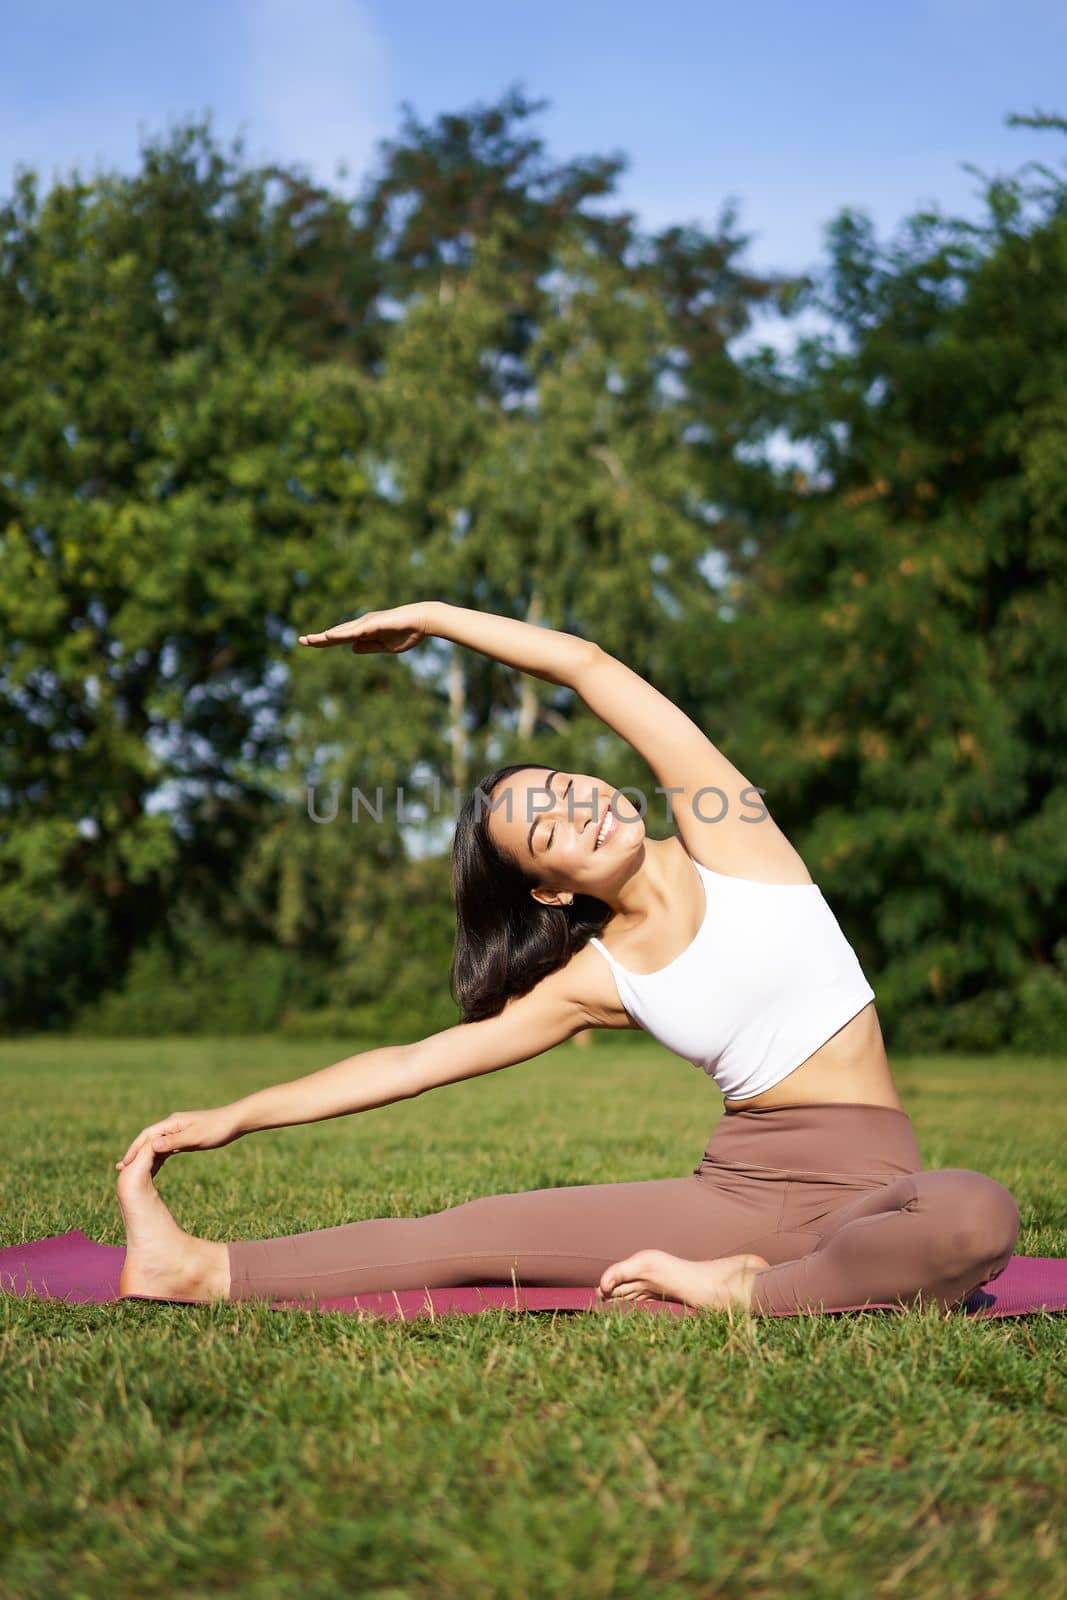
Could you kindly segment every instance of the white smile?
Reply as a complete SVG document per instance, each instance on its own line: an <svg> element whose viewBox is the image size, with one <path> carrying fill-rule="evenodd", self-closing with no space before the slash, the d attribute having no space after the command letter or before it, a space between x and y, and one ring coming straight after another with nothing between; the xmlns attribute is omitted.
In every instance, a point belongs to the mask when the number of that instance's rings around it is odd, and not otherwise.
<svg viewBox="0 0 1067 1600"><path fill-rule="evenodd" d="M600 847L604 842L615 830L617 826L617 820L609 806L602 821L594 843L594 850Z"/></svg>

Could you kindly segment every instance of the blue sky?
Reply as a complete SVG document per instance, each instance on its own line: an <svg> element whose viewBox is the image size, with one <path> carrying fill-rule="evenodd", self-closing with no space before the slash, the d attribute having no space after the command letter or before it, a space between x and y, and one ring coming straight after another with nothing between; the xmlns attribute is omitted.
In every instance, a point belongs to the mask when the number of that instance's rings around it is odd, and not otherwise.
<svg viewBox="0 0 1067 1600"><path fill-rule="evenodd" d="M1063 136L1005 127L1008 111L1067 113L1067 4L1056 0L907 0L871 6L836 0L751 5L683 0L568 0L493 0L185 0L181 7L143 0L0 0L0 187L7 191L17 162L42 171L135 165L140 131L159 132L181 116L210 110L219 134L245 133L249 155L298 160L327 180L346 162L350 190L373 161L376 141L397 131L400 102L409 101L422 118L495 97L514 80L552 104L540 124L555 156L622 150L631 158L621 197L651 226L692 219L711 226L728 195L740 201L740 226L754 236L747 259L755 269L801 269L819 258L824 224L844 203L866 207L883 235L920 202L976 215L976 181L960 164L1007 172L1031 157L1059 163L1067 153Z"/></svg>
<svg viewBox="0 0 1067 1600"><path fill-rule="evenodd" d="M377 141L396 132L405 100L424 118L496 98L514 81L552 103L539 124L556 157L622 151L631 159L619 196L649 227L693 220L712 227L726 198L737 198L752 270L801 270L819 261L823 226L845 203L867 209L883 236L922 202L976 216L976 180L960 166L966 160L989 172L1013 171L1029 158L1059 163L1067 153L1063 136L1006 128L1007 112L1067 111L1067 0L807 0L807 4L729 0L276 0L0 0L0 193L8 190L17 163L34 167L48 179L56 170L135 167L141 133L161 133L176 120L210 111L222 137L244 131L249 157L300 161L326 181L346 162L350 193L373 162ZM738 342L789 345L804 323L784 327L765 319ZM771 453L810 467L802 448L772 440Z"/></svg>

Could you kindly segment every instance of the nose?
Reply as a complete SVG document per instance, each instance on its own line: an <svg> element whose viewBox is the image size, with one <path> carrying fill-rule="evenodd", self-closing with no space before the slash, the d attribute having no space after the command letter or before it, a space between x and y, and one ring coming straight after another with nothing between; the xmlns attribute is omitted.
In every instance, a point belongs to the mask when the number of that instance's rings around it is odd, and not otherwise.
<svg viewBox="0 0 1067 1600"><path fill-rule="evenodd" d="M591 824L595 823L599 800L604 791L603 785L590 785L582 789L575 783L569 793L560 798L558 808L560 816L567 821L573 821L576 831L582 833Z"/></svg>

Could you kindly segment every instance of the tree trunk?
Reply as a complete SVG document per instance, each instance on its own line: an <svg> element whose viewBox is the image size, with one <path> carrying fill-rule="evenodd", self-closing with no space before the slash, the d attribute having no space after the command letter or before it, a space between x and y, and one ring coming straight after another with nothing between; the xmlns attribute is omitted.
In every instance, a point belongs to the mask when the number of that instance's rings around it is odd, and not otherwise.
<svg viewBox="0 0 1067 1600"><path fill-rule="evenodd" d="M466 729L464 719L467 704L466 683L460 646L453 644L448 672L452 781L455 788L462 792L468 788L470 771Z"/></svg>
<svg viewBox="0 0 1067 1600"><path fill-rule="evenodd" d="M536 689L536 680L528 674L522 674L520 679L519 700L518 737L521 741L532 738L535 729L538 715L538 701ZM535 624L542 621L544 612L543 597L540 590L535 588L532 594L526 618L527 623Z"/></svg>

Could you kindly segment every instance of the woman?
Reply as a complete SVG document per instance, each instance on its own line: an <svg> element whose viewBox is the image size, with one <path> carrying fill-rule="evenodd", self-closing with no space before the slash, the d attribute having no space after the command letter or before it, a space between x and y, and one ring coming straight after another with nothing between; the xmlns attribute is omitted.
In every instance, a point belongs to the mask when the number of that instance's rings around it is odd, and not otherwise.
<svg viewBox="0 0 1067 1600"><path fill-rule="evenodd" d="M683 712L621 662L576 636L436 602L379 611L300 640L306 647L401 652L428 636L446 638L574 691L649 763L680 832L661 842L646 837L641 809L599 778L530 765L501 768L476 789L457 821L452 868L459 928L452 977L464 1021L409 1045L374 1049L220 1108L175 1114L141 1131L120 1163L119 1197L128 1236L121 1293L187 1299L301 1298L468 1283L595 1285L607 1301L665 1296L696 1305L772 1313L873 1304L951 1306L1005 1268L1017 1237L1020 1216L1011 1193L988 1176L964 1170L923 1171L915 1137L890 1073L871 988L822 894L754 788ZM329 1118L387 1104L534 1057L588 1027L645 1029L714 1077L726 1104L703 1159L688 1177L494 1195L424 1217L375 1219L281 1238L224 1244L193 1238L178 1227L151 1182L163 1161L176 1152L222 1146L251 1131Z"/></svg>

